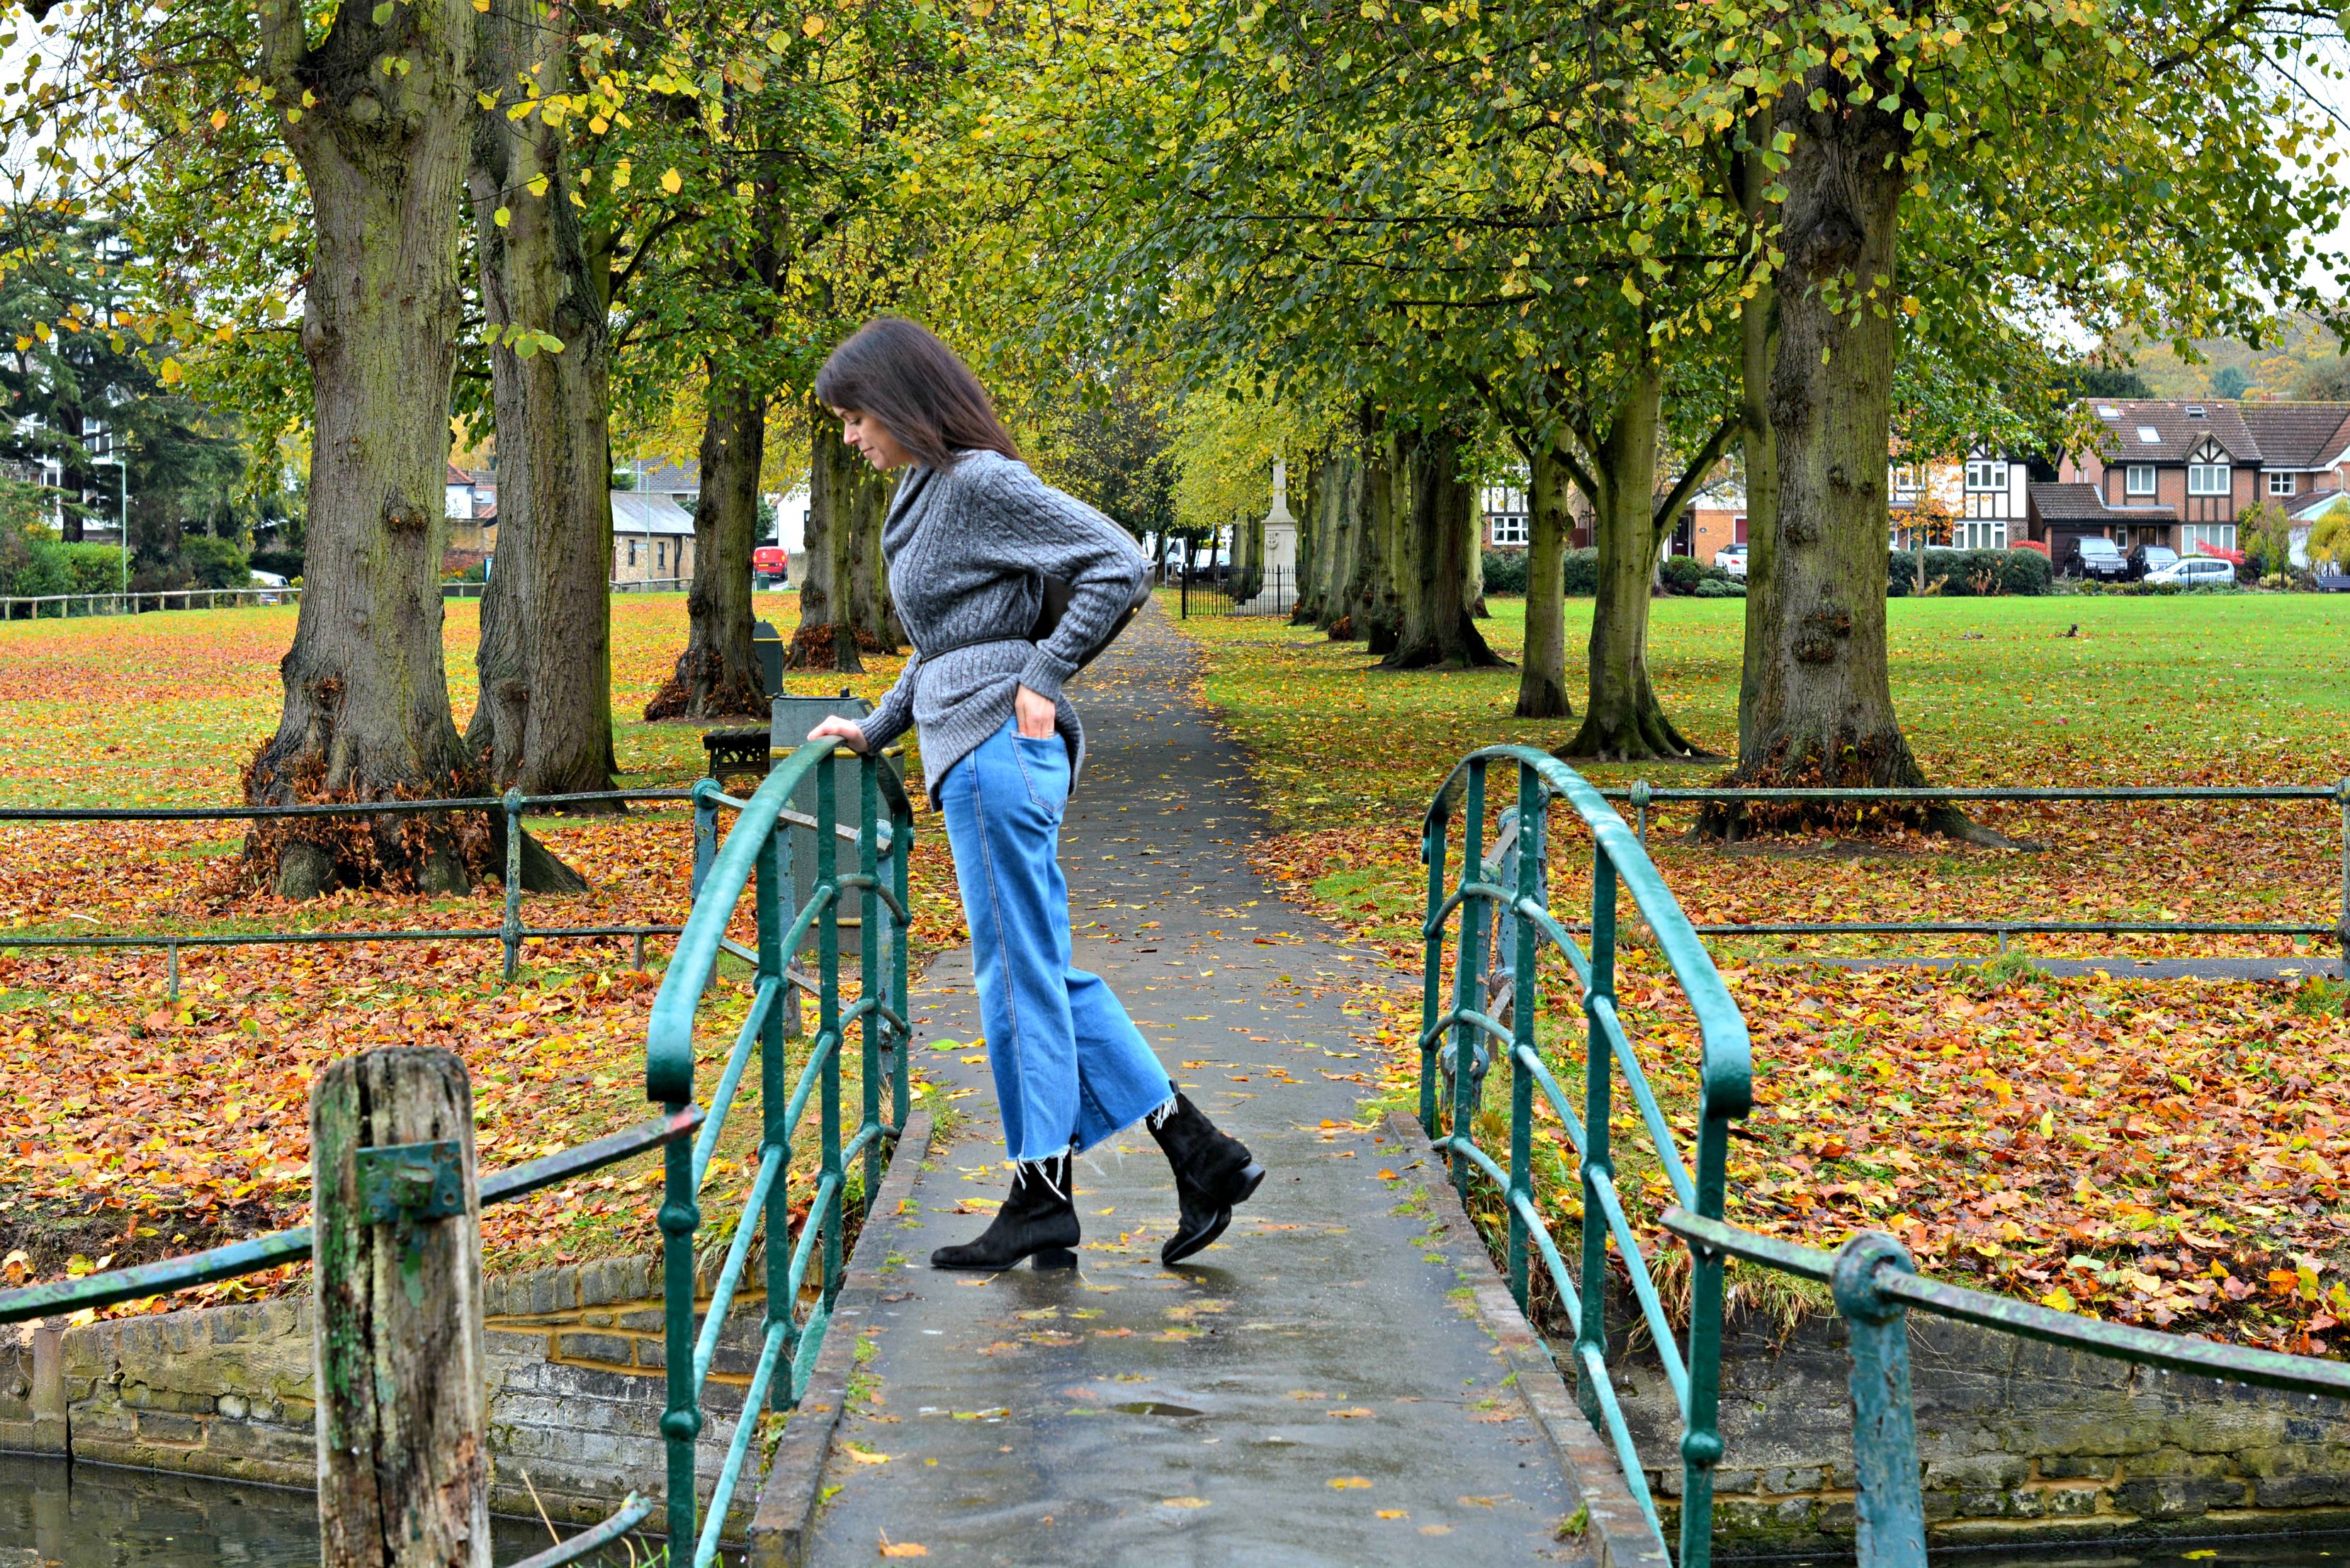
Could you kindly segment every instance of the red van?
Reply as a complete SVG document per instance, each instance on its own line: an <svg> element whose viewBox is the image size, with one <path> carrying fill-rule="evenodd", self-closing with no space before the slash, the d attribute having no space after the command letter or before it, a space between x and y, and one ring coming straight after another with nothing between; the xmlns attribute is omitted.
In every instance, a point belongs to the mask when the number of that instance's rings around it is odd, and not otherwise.
<svg viewBox="0 0 2350 1568"><path fill-rule="evenodd" d="M789 584L789 560L787 551L781 545L756 546L753 553L753 569L755 587L765 588Z"/></svg>

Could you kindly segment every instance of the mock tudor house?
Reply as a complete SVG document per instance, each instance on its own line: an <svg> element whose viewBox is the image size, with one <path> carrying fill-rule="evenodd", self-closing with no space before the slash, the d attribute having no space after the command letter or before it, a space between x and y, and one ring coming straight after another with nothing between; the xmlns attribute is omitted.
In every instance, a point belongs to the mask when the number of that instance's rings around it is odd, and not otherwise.
<svg viewBox="0 0 2350 1568"><path fill-rule="evenodd" d="M2350 455L2350 403L2096 400L2088 404L2102 434L2092 450L2064 454L2056 483L2030 485L2032 536L2061 561L2075 538L2102 534L2126 551L2138 545L2168 546L2183 555L2238 547L2239 517L2262 501L2274 502L2299 525L2340 501Z"/></svg>

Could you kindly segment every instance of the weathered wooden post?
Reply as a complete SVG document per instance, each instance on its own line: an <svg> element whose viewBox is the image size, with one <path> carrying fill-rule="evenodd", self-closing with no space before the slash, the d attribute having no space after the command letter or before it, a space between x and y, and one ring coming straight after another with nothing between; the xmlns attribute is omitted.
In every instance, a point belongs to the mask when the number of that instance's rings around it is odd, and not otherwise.
<svg viewBox="0 0 2350 1568"><path fill-rule="evenodd" d="M314 1328L321 1559L324 1568L491 1568L482 1314L482 1261L470 1088L462 1060L443 1048L393 1047L334 1063L313 1090Z"/></svg>

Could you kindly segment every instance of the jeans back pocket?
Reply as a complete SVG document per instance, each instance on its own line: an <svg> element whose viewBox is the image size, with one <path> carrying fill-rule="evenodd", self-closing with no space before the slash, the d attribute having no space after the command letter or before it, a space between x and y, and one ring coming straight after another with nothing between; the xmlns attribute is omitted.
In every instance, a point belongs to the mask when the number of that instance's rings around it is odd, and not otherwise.
<svg viewBox="0 0 2350 1568"><path fill-rule="evenodd" d="M1065 810L1070 784L1069 773L1070 764L1066 742L1057 732L1048 737L1033 738L1018 733L1015 728L1013 738L1014 751L1032 801L1057 821Z"/></svg>

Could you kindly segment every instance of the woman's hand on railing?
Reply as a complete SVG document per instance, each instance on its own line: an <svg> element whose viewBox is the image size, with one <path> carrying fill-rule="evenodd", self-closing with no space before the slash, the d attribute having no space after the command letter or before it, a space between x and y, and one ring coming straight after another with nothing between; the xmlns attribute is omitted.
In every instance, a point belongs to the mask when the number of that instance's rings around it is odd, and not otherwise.
<svg viewBox="0 0 2350 1568"><path fill-rule="evenodd" d="M814 741L830 738L837 740L860 754L868 749L864 735L856 720L836 715L825 718L808 733L807 740Z"/></svg>

